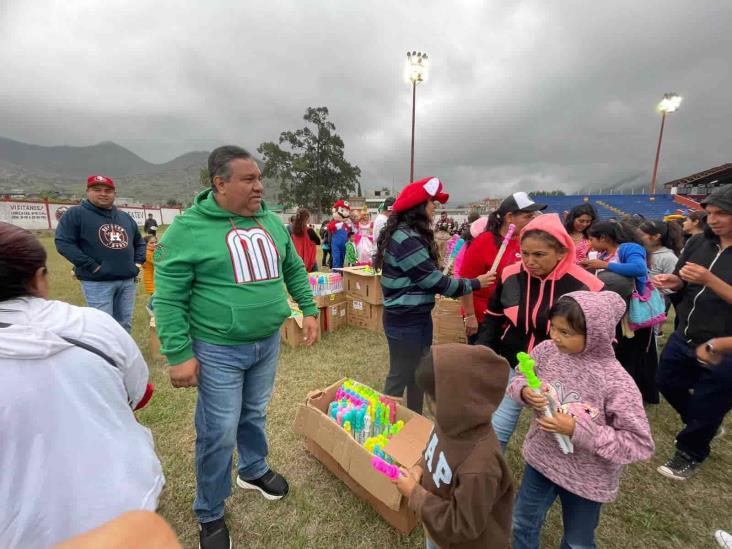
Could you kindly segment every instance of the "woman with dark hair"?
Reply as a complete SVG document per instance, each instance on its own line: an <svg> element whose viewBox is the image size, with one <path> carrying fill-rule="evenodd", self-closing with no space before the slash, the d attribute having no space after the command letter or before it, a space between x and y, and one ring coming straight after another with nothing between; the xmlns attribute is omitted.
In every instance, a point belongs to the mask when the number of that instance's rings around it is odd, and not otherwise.
<svg viewBox="0 0 732 549"><path fill-rule="evenodd" d="M600 253L598 258L582 262L582 266L591 270L606 270L633 280L635 289L641 295L646 295L649 274L646 250L637 234L635 229L620 222L607 221L597 223L591 226L588 231L592 247ZM624 320L618 327L618 342L615 349L617 359L634 379L646 403L651 404L659 404L659 394L655 379L658 362L653 328L649 327L632 331Z"/></svg>
<svg viewBox="0 0 732 549"><path fill-rule="evenodd" d="M314 272L318 270L317 261L317 247L322 242L313 228L308 226L310 216L310 212L304 208L299 208L296 214L292 226L292 232L291 236L296 250L308 272Z"/></svg>
<svg viewBox="0 0 732 549"><path fill-rule="evenodd" d="M156 455L150 431L136 421L133 410L144 405L152 393L148 382L148 369L135 342L111 316L97 309L78 307L49 299L49 284L45 249L34 236L22 229L0 221L0 423L2 430L0 461L0 547L48 547L99 526L128 510L155 510L164 481L161 465Z"/></svg>
<svg viewBox="0 0 732 549"><path fill-rule="evenodd" d="M703 233L706 225L706 220L707 214L705 210L698 210L690 213L682 223L682 229L684 234L687 239L697 234Z"/></svg>
<svg viewBox="0 0 732 549"><path fill-rule="evenodd" d="M645 222L640 225L640 237L650 255L650 267L649 272L652 277L658 274L670 274L674 272L675 266L684 244L681 226L677 223L654 220Z"/></svg>
<svg viewBox="0 0 732 549"><path fill-rule="evenodd" d="M491 285L495 279L495 274L487 273L471 279L454 279L442 274L437 265L438 253L431 225L436 202L445 204L449 197L438 178L430 177L407 185L399 194L387 223L380 233L373 267L382 270L381 284L384 298L383 324L389 347L390 369L385 385L384 394L401 400L406 388L408 408L421 414L423 401L423 391L416 385L414 376L421 357L429 351L432 343L433 329L431 314L435 301L435 294L451 297L461 296Z"/></svg>
<svg viewBox="0 0 732 549"><path fill-rule="evenodd" d="M583 204L575 207L570 211L565 220L564 225L565 228L575 244L576 257L575 262L578 263L586 259L591 247L589 241L587 230L597 219L597 213L594 207L590 204Z"/></svg>
<svg viewBox="0 0 732 549"><path fill-rule="evenodd" d="M515 231L496 269L496 274L499 280L504 268L520 260L520 249L518 237L521 231L535 216L537 212L546 209L547 205L536 203L524 192L516 192L504 199L498 208L489 215L484 232L474 239L466 253L461 268L461 276L470 277L489 271L492 267L503 240L511 224L515 226ZM486 311L495 287L491 285L461 299L465 317L466 333L469 343L474 344L479 324L484 321Z"/></svg>

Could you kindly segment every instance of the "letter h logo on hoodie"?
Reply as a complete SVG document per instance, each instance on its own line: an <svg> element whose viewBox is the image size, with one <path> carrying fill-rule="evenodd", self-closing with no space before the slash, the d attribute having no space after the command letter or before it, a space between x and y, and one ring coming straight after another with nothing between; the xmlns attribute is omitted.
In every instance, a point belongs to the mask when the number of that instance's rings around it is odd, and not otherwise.
<svg viewBox="0 0 732 549"><path fill-rule="evenodd" d="M247 229L238 229L229 231L226 238L227 246L231 257L236 284L242 284L276 279L280 279L279 262L279 254L276 247L271 238L261 227Z"/></svg>

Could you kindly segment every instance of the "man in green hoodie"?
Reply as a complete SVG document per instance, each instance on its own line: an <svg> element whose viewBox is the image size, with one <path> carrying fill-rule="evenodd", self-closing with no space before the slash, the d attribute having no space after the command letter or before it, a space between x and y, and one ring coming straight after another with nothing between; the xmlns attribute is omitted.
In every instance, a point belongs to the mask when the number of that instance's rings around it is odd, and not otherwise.
<svg viewBox="0 0 732 549"><path fill-rule="evenodd" d="M209 155L208 166L212 187L198 194L192 207L176 218L157 246L155 254L155 314L162 352L171 364L170 377L174 387L199 387L195 419L197 490L194 506L200 525L200 546L204 549L230 547L230 537L223 518L225 500L230 494L233 451L236 445L239 457L237 485L242 488L258 490L265 498L276 501L288 493L287 481L268 467L266 460L268 449L265 432L266 410L272 393L279 350L279 329L290 313L286 291L296 300L304 315L303 330L306 345L312 345L318 336L317 312L304 266L284 225L262 200L263 189L260 170L250 154L238 147L224 146L216 149Z"/></svg>

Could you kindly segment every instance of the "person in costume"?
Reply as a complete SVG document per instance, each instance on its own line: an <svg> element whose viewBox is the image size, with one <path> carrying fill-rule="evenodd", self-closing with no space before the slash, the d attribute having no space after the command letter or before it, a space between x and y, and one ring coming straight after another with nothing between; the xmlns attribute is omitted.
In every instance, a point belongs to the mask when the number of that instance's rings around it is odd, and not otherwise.
<svg viewBox="0 0 732 549"><path fill-rule="evenodd" d="M374 242L372 237L373 223L371 222L367 207L364 206L357 225L354 241L356 247L357 257L357 263L363 265L371 265L374 252Z"/></svg>
<svg viewBox="0 0 732 549"><path fill-rule="evenodd" d="M346 250L346 245L349 239L349 235L352 231L352 226L350 220L351 206L346 200L338 200L333 207L333 218L328 225L328 231L331 236L330 241L332 261L332 268L336 269L344 266Z"/></svg>

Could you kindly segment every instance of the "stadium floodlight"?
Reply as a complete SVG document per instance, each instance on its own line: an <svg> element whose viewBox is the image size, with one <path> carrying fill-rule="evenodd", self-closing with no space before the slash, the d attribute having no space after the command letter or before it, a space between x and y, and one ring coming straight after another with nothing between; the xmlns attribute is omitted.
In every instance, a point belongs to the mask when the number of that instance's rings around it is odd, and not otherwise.
<svg viewBox="0 0 732 549"><path fill-rule="evenodd" d="M414 154L415 132L416 93L416 87L417 83L426 81L428 73L428 56L425 52L412 51L407 53L407 62L405 66L405 76L407 81L411 82L413 95L412 99L412 118L411 141L410 170L410 182L414 181Z"/></svg>
<svg viewBox="0 0 732 549"><path fill-rule="evenodd" d="M661 124L651 183L650 188L651 200L653 200L656 192L656 180L660 156L661 145L662 141L666 117L667 113L671 113L678 110L682 101L682 97L675 93L665 93L663 98L656 108L661 112Z"/></svg>
<svg viewBox="0 0 732 549"><path fill-rule="evenodd" d="M681 103L683 98L677 94L673 93L666 93L661 101L658 106L658 110L664 113L670 113L674 112L679 109Z"/></svg>

